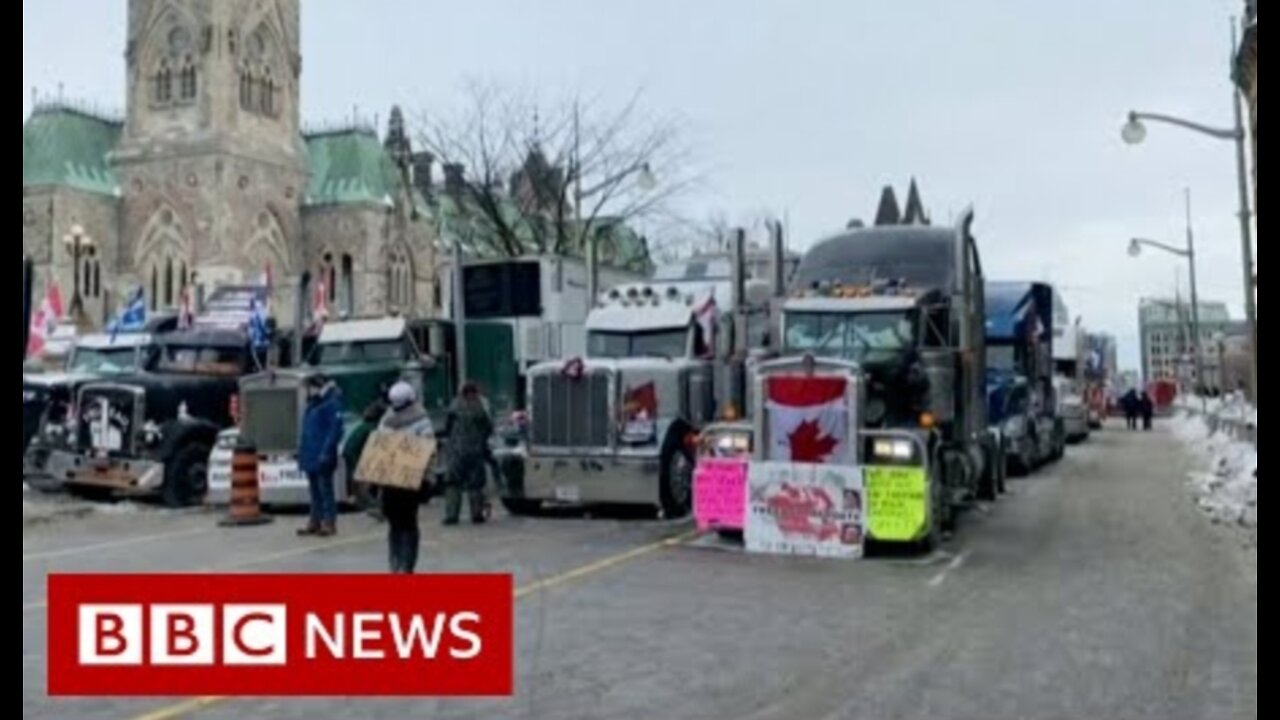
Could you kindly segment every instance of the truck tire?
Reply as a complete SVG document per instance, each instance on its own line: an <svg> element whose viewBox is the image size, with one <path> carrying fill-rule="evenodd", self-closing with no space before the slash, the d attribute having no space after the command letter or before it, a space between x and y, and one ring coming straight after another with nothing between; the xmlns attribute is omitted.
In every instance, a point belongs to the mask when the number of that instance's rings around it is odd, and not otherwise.
<svg viewBox="0 0 1280 720"><path fill-rule="evenodd" d="M211 448L198 443L193 443L184 447L166 464L165 477L162 492L164 504L171 508L183 508L192 507L203 503L208 487L208 462Z"/></svg>
<svg viewBox="0 0 1280 720"><path fill-rule="evenodd" d="M692 505L692 490L695 461L690 451L684 445L682 432L672 432L666 442L661 458L660 494L661 508L664 519L671 520L683 518L690 513Z"/></svg>

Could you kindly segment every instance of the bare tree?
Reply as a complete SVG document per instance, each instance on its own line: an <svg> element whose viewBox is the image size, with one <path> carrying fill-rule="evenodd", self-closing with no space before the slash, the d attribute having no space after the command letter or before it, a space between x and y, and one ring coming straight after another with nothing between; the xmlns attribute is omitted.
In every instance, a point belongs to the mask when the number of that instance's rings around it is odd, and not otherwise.
<svg viewBox="0 0 1280 720"><path fill-rule="evenodd" d="M639 92L619 109L612 111L575 97L546 108L530 96L497 85L473 83L467 86L463 108L451 115L420 114L417 123L416 142L434 154L443 165L465 168L465 175L446 176L446 187L467 210L468 227L460 230L485 252L505 256L548 253L581 254L589 238L608 234L613 228L668 216L673 203L699 181L676 121L653 118L643 111Z"/></svg>

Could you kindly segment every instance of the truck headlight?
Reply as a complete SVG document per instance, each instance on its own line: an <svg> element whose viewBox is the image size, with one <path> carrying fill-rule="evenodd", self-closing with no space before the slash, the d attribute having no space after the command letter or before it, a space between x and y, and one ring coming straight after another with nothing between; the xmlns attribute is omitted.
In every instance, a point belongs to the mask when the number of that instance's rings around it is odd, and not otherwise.
<svg viewBox="0 0 1280 720"><path fill-rule="evenodd" d="M915 456L914 442L903 439L886 439L877 439L872 442L872 455L875 460L882 461L909 461Z"/></svg>
<svg viewBox="0 0 1280 720"><path fill-rule="evenodd" d="M732 459L745 458L751 455L753 448L752 436L750 431L719 431L705 434L700 438L698 453L700 457L723 459Z"/></svg>

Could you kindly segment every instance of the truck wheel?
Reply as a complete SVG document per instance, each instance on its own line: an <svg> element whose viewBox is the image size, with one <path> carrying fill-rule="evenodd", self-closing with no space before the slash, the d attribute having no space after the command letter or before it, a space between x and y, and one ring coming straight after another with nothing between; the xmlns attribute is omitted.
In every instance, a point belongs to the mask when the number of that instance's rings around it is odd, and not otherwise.
<svg viewBox="0 0 1280 720"><path fill-rule="evenodd" d="M185 446L167 465L165 480L163 487L163 501L169 508L183 508L195 506L203 502L208 486L208 461L211 449L198 443Z"/></svg>
<svg viewBox="0 0 1280 720"><path fill-rule="evenodd" d="M695 462L691 454L682 444L682 436L677 432L668 441L663 453L660 486L661 509L665 519L670 520L686 517L691 510L693 477Z"/></svg>
<svg viewBox="0 0 1280 720"><path fill-rule="evenodd" d="M509 515L516 517L533 517L538 515L542 509L542 502L537 500L517 499L502 499L501 503Z"/></svg>

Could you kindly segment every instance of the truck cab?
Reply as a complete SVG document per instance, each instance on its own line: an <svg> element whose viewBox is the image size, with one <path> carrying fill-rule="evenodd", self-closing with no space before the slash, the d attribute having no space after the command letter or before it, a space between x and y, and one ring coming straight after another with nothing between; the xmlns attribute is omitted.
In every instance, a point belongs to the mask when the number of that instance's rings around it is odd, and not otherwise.
<svg viewBox="0 0 1280 720"><path fill-rule="evenodd" d="M782 313L782 358L761 364L755 371L755 396L751 446L754 459L822 464L862 465L866 470L870 508L870 538L879 542L937 544L953 519L954 508L976 496L995 497L1002 482L997 461L998 447L987 426L985 393L984 282L977 244L970 232L972 214L967 214L955 228L899 226L854 229L819 243L805 255ZM784 418L795 415L795 388L808 386L839 389L812 427L792 428Z"/></svg>
<svg viewBox="0 0 1280 720"><path fill-rule="evenodd" d="M987 366L986 385L990 425L1000 436L1006 468L1013 474L1024 476L1044 464L1062 458L1065 446L1065 434L1062 418L1058 411L1057 392L1052 380L1054 290L1048 284L1024 282L994 282L987 285L987 316L986 320Z"/></svg>
<svg viewBox="0 0 1280 720"><path fill-rule="evenodd" d="M135 332L92 334L79 337L67 352L65 366L61 372L23 375L24 475L37 484L42 483L50 470L49 463L55 451L67 452L74 443L73 407L80 388L89 383L142 373L156 361L158 337L175 329L178 321L172 316L162 316L150 320L143 329Z"/></svg>
<svg viewBox="0 0 1280 720"><path fill-rule="evenodd" d="M178 507L201 503L207 489L208 457L220 431L233 425L233 402L241 377L257 371L267 362L268 348L255 348L244 330L199 326L194 329L172 333L159 340L154 358L142 373L129 374L84 385L77 393L74 454L63 476L66 485L102 493L130 495L160 495L167 505Z"/></svg>
<svg viewBox="0 0 1280 720"><path fill-rule="evenodd" d="M507 478L504 503L515 515L533 513L545 503L638 505L659 508L665 517L683 517L691 509L693 454L697 431L713 419L716 408L715 381L715 341L720 318L711 292L695 293L683 285L629 284L607 291L586 321L586 356L566 361L540 364L528 372L528 435L522 463L504 463Z"/></svg>
<svg viewBox="0 0 1280 720"><path fill-rule="evenodd" d="M309 503L306 477L298 470L296 454L306 408L308 380L319 373L332 380L342 392L346 408L346 433L358 425L366 409L383 398L390 386L402 380L414 385L437 426L442 423L454 394L452 376L452 326L446 322L389 317L328 322L320 332L305 366L293 369L262 372L244 377L239 384L239 424L222 432L209 460L210 472L209 503L222 504L229 500L233 449L244 439L258 451L261 496L264 503L280 506L297 506ZM344 502L356 498L356 489L350 478L352 469L341 466L335 476L335 497Z"/></svg>

